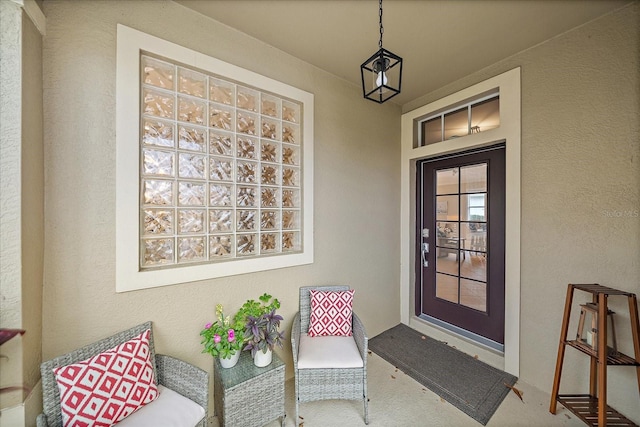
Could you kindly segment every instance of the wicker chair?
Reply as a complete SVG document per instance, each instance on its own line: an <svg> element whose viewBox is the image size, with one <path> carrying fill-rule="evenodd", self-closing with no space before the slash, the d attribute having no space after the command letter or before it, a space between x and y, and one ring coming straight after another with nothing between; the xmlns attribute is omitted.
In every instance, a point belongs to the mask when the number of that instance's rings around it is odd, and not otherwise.
<svg viewBox="0 0 640 427"><path fill-rule="evenodd" d="M150 352L151 362L155 367L156 383L174 391L200 405L205 411L204 417L197 427L206 427L209 384L209 376L207 372L188 363L166 355L155 354L153 339L152 322L147 322L71 352L42 363L40 368L42 381L43 395L43 413L37 417L37 427L57 427L62 426L62 417L60 403L60 395L53 369L82 361L119 345L137 336L148 329L151 329L150 340Z"/></svg>
<svg viewBox="0 0 640 427"><path fill-rule="evenodd" d="M299 425L299 404L312 401L331 399L362 400L364 405L364 423L368 424L367 369L368 338L363 325L354 312L352 322L353 338L362 361L362 367L353 367L349 368L324 366L316 368L299 368L299 359L301 340L301 334L306 334L309 328L310 310L310 290L327 291L342 291L349 290L349 286L325 286L321 287L300 287L300 295L299 310L294 319L292 328L291 339L294 364L296 408L295 425ZM313 337L320 344L323 339L335 337Z"/></svg>

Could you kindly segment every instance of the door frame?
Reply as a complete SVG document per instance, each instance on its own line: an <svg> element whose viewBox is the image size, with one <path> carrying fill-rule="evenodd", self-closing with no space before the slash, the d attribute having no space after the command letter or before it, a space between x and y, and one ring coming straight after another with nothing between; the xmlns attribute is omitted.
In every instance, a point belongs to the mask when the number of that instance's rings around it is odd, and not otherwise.
<svg viewBox="0 0 640 427"><path fill-rule="evenodd" d="M441 335L456 336L452 331L444 331L415 316L415 272L416 240L415 236L416 218L416 164L419 160L491 145L501 141L505 142L506 174L505 262L505 341L503 354L494 355L493 364L514 375L519 377L520 365L520 235L521 211L520 203L521 161L521 104L520 69L519 67L402 114L401 122L401 253L400 302L401 322L417 329L422 328ZM495 129L421 147L417 147L417 124L419 119L434 112L444 110L472 99L496 91L500 94L500 126ZM462 339L457 342L461 350L474 354L482 345Z"/></svg>

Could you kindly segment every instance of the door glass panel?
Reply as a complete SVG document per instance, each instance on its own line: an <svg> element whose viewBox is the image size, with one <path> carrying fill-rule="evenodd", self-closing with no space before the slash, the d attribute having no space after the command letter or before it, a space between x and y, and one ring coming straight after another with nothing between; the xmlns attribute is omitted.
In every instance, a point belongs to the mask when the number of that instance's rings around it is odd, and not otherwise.
<svg viewBox="0 0 640 427"><path fill-rule="evenodd" d="M459 168L453 168L451 169L444 169L436 171L436 194L439 195L451 194L455 194L459 193L459 186L458 181Z"/></svg>
<svg viewBox="0 0 640 427"><path fill-rule="evenodd" d="M460 168L460 185L462 193L460 203L461 219L468 222L462 223L460 233L465 243L466 256L460 268L460 304L484 312L486 311L487 254L486 229L486 221L488 221L487 198L487 163L483 163Z"/></svg>
<svg viewBox="0 0 640 427"><path fill-rule="evenodd" d="M467 223L462 223L460 232L461 238L465 239L465 243L462 247L467 250L472 249L472 243L476 243L476 247L479 246L480 242L475 242L474 237L486 235L486 222L471 222ZM476 249L474 250L480 250L484 251L484 249Z"/></svg>
<svg viewBox="0 0 640 427"><path fill-rule="evenodd" d="M455 303L458 303L458 278L455 276L451 276L439 273L436 273L436 297L442 299Z"/></svg>
<svg viewBox="0 0 640 427"><path fill-rule="evenodd" d="M457 223L443 222L439 222L436 224L437 234L438 234L436 242L437 247L455 249L465 247L461 244L459 245L460 240L459 237ZM445 256L449 252L453 253L455 251L444 251Z"/></svg>
<svg viewBox="0 0 640 427"><path fill-rule="evenodd" d="M436 271L439 273L445 273L451 275L457 276L459 272L458 269L458 264L456 256L458 251L454 250L449 251L443 248L437 248L436 267Z"/></svg>
<svg viewBox="0 0 640 427"><path fill-rule="evenodd" d="M460 270L460 276L466 278L484 282L486 282L487 270L486 253L470 251L466 251Z"/></svg>
<svg viewBox="0 0 640 427"><path fill-rule="evenodd" d="M468 111L467 107L444 115L444 139L447 140L468 135L469 130Z"/></svg>
<svg viewBox="0 0 640 427"><path fill-rule="evenodd" d="M486 221L486 196L485 192L480 194L469 194L461 195L460 205L461 211L461 221Z"/></svg>
<svg viewBox="0 0 640 427"><path fill-rule="evenodd" d="M482 163L476 165L461 167L460 170L461 177L460 178L461 193L468 193L487 192L487 163Z"/></svg>
<svg viewBox="0 0 640 427"><path fill-rule="evenodd" d="M487 163L478 163L473 165L437 170L436 175L435 219L436 223L436 297L484 312L486 311L487 301L486 289L487 285L487 248L486 233L488 216L487 207Z"/></svg>
<svg viewBox="0 0 640 427"><path fill-rule="evenodd" d="M459 217L458 206L458 195L452 195L448 196L436 196L436 221L458 221Z"/></svg>
<svg viewBox="0 0 640 427"><path fill-rule="evenodd" d="M484 312L486 311L486 302L487 298L486 291L486 283L473 281L464 279L460 279L460 304Z"/></svg>

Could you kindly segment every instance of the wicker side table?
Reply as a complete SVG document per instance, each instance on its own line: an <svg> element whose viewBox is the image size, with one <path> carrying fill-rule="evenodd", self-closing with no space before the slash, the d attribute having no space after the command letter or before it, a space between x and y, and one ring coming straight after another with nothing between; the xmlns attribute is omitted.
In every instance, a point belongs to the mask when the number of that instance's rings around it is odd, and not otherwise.
<svg viewBox="0 0 640 427"><path fill-rule="evenodd" d="M218 359L214 358L214 396L215 412L219 419L221 427L261 427L277 418L281 418L281 425L284 426L285 420L284 400L285 396L285 365L274 352L272 363L266 367L260 368L255 366L250 352L242 352L238 362L233 368L226 369L221 367Z"/></svg>

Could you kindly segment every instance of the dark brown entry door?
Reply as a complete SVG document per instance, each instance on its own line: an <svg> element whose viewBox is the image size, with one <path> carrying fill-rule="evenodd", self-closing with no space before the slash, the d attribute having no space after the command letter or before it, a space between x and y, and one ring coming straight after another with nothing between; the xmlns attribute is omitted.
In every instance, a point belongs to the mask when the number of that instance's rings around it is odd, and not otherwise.
<svg viewBox="0 0 640 427"><path fill-rule="evenodd" d="M471 337L481 337L497 344L497 348L504 344L504 314L505 276L504 271L505 249L505 147L501 145L454 155L421 161L418 165L417 258L416 273L416 315L428 318L458 331L470 332Z"/></svg>

